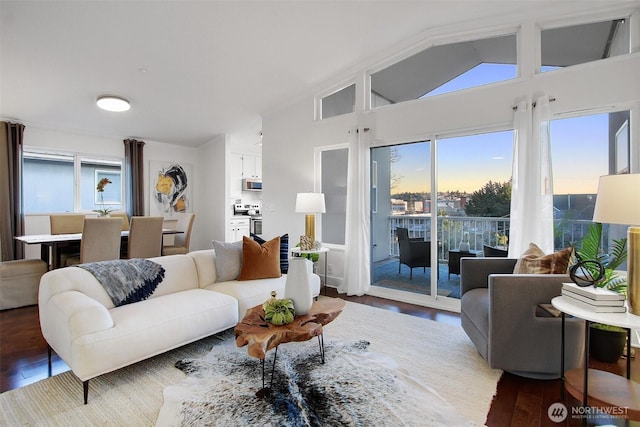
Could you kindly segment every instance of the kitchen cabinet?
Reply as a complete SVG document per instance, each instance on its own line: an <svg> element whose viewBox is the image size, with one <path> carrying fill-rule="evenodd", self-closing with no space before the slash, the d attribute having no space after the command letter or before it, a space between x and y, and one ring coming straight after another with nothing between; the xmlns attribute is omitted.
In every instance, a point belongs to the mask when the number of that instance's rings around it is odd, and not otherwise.
<svg viewBox="0 0 640 427"><path fill-rule="evenodd" d="M259 155L239 153L231 153L232 176L234 180L243 179L261 179L262 175L262 157Z"/></svg>
<svg viewBox="0 0 640 427"><path fill-rule="evenodd" d="M250 236L250 218L239 218L235 217L237 218L232 218L229 222L227 241L234 242L241 240L243 236Z"/></svg>
<svg viewBox="0 0 640 427"><path fill-rule="evenodd" d="M243 174L245 174L244 178L262 179L262 157L255 155L243 155Z"/></svg>

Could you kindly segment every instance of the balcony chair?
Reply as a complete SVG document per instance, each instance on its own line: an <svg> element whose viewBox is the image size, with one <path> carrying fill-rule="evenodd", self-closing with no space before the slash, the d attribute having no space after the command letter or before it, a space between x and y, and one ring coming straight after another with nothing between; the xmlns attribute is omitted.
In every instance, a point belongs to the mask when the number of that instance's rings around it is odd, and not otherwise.
<svg viewBox="0 0 640 427"><path fill-rule="evenodd" d="M398 275L401 271L401 265L404 264L410 268L410 280L412 280L412 269L418 267L423 267L423 271L426 272L426 267L431 268L431 260L430 243L429 241L425 241L421 238L409 238L407 228L402 228L398 227L396 229L399 247L399 260Z"/></svg>
<svg viewBox="0 0 640 427"><path fill-rule="evenodd" d="M195 218L195 214L191 213L182 213L176 225L176 230L183 232L173 235L174 241L173 245L167 245L162 247L162 255L185 254L189 252L191 232Z"/></svg>
<svg viewBox="0 0 640 427"><path fill-rule="evenodd" d="M121 218L85 218L80 247L80 253L79 257L72 257L66 260L66 266L85 263L120 259L121 235L122 222Z"/></svg>
<svg viewBox="0 0 640 427"><path fill-rule="evenodd" d="M159 217L133 216L130 222L130 227L127 246L127 258L149 258L161 256L163 236L163 229L164 217Z"/></svg>
<svg viewBox="0 0 640 427"><path fill-rule="evenodd" d="M507 257L508 255L508 250L498 248L490 246L484 245L483 247L483 251L484 257Z"/></svg>
<svg viewBox="0 0 640 427"><path fill-rule="evenodd" d="M539 305L551 303L551 299L561 294L562 283L570 280L568 274L513 274L517 259L501 258L462 258L460 279L461 293L461 325L481 355L488 363L491 368L501 369L520 376L539 379L560 378L562 319L551 314ZM580 366L583 361L584 337L584 321L573 318L566 318L565 370L569 370Z"/></svg>

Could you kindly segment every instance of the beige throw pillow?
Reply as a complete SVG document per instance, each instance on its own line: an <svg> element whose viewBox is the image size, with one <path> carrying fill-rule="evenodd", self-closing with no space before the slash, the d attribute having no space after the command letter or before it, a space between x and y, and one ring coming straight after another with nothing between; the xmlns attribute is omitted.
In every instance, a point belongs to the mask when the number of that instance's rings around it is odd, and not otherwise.
<svg viewBox="0 0 640 427"><path fill-rule="evenodd" d="M547 255L534 243L530 243L529 247L517 262L514 269L514 274L567 274L569 270L574 253L573 247L569 247Z"/></svg>

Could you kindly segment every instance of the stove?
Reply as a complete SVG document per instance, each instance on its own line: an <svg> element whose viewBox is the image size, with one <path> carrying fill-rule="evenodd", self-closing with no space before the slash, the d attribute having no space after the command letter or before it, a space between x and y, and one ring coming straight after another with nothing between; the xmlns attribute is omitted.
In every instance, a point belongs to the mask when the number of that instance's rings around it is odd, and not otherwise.
<svg viewBox="0 0 640 427"><path fill-rule="evenodd" d="M235 203L234 206L234 215L245 215L250 217L250 232L253 234L262 235L262 224L261 207L259 203Z"/></svg>
<svg viewBox="0 0 640 427"><path fill-rule="evenodd" d="M234 206L234 215L246 215L254 217L261 215L261 207L259 203L235 203Z"/></svg>

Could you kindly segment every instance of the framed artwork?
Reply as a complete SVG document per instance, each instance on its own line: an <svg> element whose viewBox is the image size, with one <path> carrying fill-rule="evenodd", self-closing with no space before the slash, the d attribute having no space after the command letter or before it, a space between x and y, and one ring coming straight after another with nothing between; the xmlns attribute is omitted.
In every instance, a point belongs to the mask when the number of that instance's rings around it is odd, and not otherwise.
<svg viewBox="0 0 640 427"><path fill-rule="evenodd" d="M191 182L193 174L193 169L192 165L183 163L173 163L150 161L149 181L150 185L150 202L149 211L151 216L160 216L169 217L176 213L180 213L191 212L191 206L192 186Z"/></svg>
<svg viewBox="0 0 640 427"><path fill-rule="evenodd" d="M615 135L615 174L622 174L629 173L630 169L629 160L629 123L627 119L618 130Z"/></svg>

